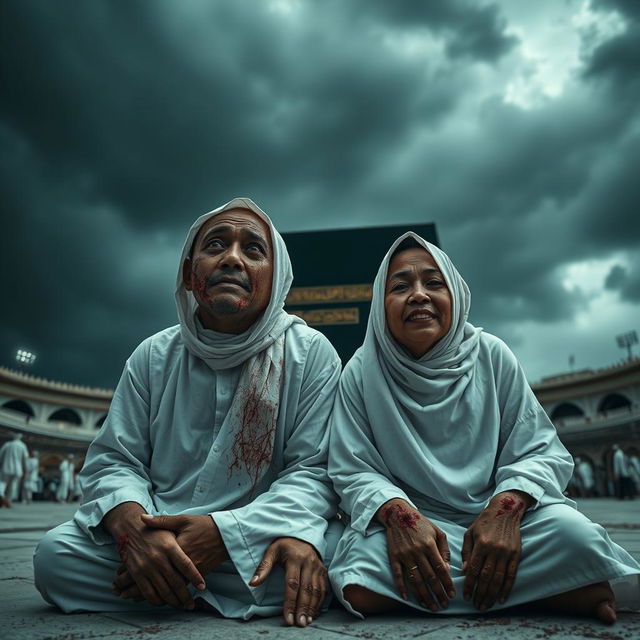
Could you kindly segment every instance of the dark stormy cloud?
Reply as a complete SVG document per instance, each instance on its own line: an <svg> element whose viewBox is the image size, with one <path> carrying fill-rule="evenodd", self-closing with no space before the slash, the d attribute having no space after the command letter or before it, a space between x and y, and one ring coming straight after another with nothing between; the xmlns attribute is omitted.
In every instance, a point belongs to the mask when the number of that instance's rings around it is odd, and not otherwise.
<svg viewBox="0 0 640 640"><path fill-rule="evenodd" d="M33 373L70 382L113 387L126 356L142 338L175 322L172 293L179 249L189 224L198 215L238 195L249 195L268 211L282 231L435 222L443 245L468 281L473 294L472 321L507 339L532 379L566 370L569 354L579 367L607 366L620 358L614 335L640 327L640 179L640 8L634 0L546 1L528 3L452 0L439 2L330 0L98 2L14 0L0 4L0 38L3 94L0 106L0 179L3 232L0 236L0 275L4 302L0 365L12 365L15 348L25 346L39 353Z"/></svg>

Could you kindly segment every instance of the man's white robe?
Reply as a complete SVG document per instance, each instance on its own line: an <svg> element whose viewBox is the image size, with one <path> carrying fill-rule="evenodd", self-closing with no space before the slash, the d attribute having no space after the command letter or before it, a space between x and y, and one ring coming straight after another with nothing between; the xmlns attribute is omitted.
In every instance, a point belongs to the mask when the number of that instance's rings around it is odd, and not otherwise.
<svg viewBox="0 0 640 640"><path fill-rule="evenodd" d="M234 456L233 435L225 429L225 420L233 398L241 367L215 372L185 349L177 325L145 340L128 360L105 422L89 450L81 476L84 503L72 521L49 533L47 539L63 539L41 557L38 585L45 597L67 612L87 610L114 611L141 607L113 595L109 587L121 562L113 540L100 523L106 513L123 502L136 501L150 514L211 514L219 528L231 559L206 577L207 591L199 594L225 616L250 618L253 614L274 615L280 612L283 600L283 572L277 570L264 585L254 589L248 585L268 545L277 537L292 536L312 544L322 558L327 556L327 520L334 516L336 499L326 473L327 425L340 372L340 362L334 349L322 334L304 325L295 323L286 331L283 383L271 465L253 490L228 482ZM47 554L67 554L67 564L57 570L58 581L49 576Z"/></svg>
<svg viewBox="0 0 640 640"><path fill-rule="evenodd" d="M16 438L5 443L0 449L0 493L10 500L14 499L22 477L24 473L24 466L28 457L28 450L22 439Z"/></svg>
<svg viewBox="0 0 640 640"><path fill-rule="evenodd" d="M116 611L141 606L112 595L110 586L121 563L112 537L100 523L107 513L124 502L137 502L150 514L210 514L219 528L231 559L206 576L207 590L198 594L225 616L250 618L253 614L274 615L281 611L284 597L283 570L275 570L265 584L255 588L248 586L269 544L279 537L295 537L313 545L321 558L328 559L332 550L326 524L335 513L337 500L326 472L328 438L327 427L340 372L340 360L327 338L282 309L293 277L285 244L264 212L248 199L237 199L199 218L190 229L183 249L176 280L176 298L180 323L145 340L128 360L103 426L88 452L81 476L83 504L72 521L48 533L38 547L34 560L36 585L46 599L66 611ZM223 334L203 328L199 323L196 300L183 284L182 265L200 228L210 218L234 207L251 210L269 225L274 256L271 300L260 318L242 334Z"/></svg>

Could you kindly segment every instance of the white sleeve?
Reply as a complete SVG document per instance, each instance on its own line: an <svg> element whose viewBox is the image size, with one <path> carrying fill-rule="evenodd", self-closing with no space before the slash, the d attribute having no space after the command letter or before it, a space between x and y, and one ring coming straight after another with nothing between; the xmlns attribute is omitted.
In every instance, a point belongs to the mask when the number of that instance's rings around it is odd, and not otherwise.
<svg viewBox="0 0 640 640"><path fill-rule="evenodd" d="M88 450L84 466L79 477L84 501L75 516L75 522L99 545L113 540L101 524L103 517L116 506L125 502L137 502L149 513L155 514L149 471L151 449L149 437L149 388L148 381L150 341L145 341L134 352L126 364L109 409L108 416Z"/></svg>
<svg viewBox="0 0 640 640"><path fill-rule="evenodd" d="M524 373L512 352L500 341L498 345L498 394L501 407L501 444L498 457L495 477L496 487L493 495L508 490L521 490L532 496L537 505L565 500L563 493L573 472L573 460L558 437L556 430L528 384Z"/></svg>
<svg viewBox="0 0 640 640"><path fill-rule="evenodd" d="M329 465L329 473L341 501L341 506L351 518L350 527L364 535L369 535L380 529L381 525L372 521L379 508L386 502L394 498L400 498L415 506L404 492L392 480L393 476L378 450L365 412L359 375L351 361L345 369L341 378L331 422Z"/></svg>

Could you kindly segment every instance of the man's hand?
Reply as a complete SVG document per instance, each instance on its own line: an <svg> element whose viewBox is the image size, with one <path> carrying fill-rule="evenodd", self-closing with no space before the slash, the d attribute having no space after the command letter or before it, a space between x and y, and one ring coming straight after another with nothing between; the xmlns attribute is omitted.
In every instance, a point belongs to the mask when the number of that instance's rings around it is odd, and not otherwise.
<svg viewBox="0 0 640 640"><path fill-rule="evenodd" d="M327 571L321 559L313 546L296 538L283 537L275 540L267 549L249 585L255 587L265 582L275 564L284 565L285 577L285 595L283 607L283 615L286 625L304 627L318 617L328 588Z"/></svg>
<svg viewBox="0 0 640 640"><path fill-rule="evenodd" d="M204 577L230 557L227 550L217 525L209 515L152 516L145 514L140 517L148 527L166 530L174 532L178 543L181 548L189 557Z"/></svg>
<svg viewBox="0 0 640 640"><path fill-rule="evenodd" d="M403 499L393 499L384 504L376 514L379 521L386 527L388 555L395 584L398 591L406 601L408 597L402 568L407 572L408 580L418 602L432 611L448 607L448 598L455 597L455 591L451 577L449 564L450 554L446 536L443 532Z"/></svg>
<svg viewBox="0 0 640 640"><path fill-rule="evenodd" d="M175 539L182 550L196 566L201 575L205 576L216 568L229 557L217 525L209 515L152 516L144 513L140 517L147 527L173 532ZM121 567L113 586L120 591L123 597L138 600L142 599L141 594L131 574L126 568Z"/></svg>
<svg viewBox="0 0 640 640"><path fill-rule="evenodd" d="M520 521L525 511L534 501L532 497L522 491L507 491L496 495L465 533L462 551L462 567L466 574L463 590L463 595L466 600L473 598L475 608L483 611L491 607L497 598L501 604L505 602L514 583L521 554Z"/></svg>
<svg viewBox="0 0 640 640"><path fill-rule="evenodd" d="M127 502L116 507L106 514L102 522L116 541L125 571L119 570L114 581L114 593L125 598L144 599L153 604L159 606L166 604L178 608L193 609L194 604L184 582L191 582L197 589L205 589L204 580L189 557L180 547L173 532L148 528L140 519L145 510L137 503ZM127 578L127 588L121 588L125 574Z"/></svg>

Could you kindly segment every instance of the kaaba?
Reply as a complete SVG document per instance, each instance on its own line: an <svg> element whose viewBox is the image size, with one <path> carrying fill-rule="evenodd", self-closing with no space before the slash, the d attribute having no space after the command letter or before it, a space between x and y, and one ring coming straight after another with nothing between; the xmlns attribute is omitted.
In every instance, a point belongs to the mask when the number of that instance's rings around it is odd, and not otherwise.
<svg viewBox="0 0 640 640"><path fill-rule="evenodd" d="M435 223L287 233L283 234L293 265L294 281L285 306L287 311L300 317L327 336L334 346L345 364L362 343L365 335L371 298L373 281L384 256L395 239L407 231L412 231L439 247Z"/></svg>

